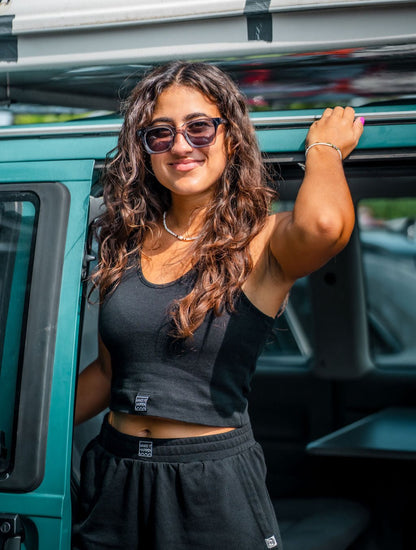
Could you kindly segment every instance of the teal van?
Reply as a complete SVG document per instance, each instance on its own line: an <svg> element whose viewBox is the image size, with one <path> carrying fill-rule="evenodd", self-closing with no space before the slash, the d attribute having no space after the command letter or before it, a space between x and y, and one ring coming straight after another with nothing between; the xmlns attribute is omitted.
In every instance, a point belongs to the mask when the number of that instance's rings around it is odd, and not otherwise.
<svg viewBox="0 0 416 550"><path fill-rule="evenodd" d="M88 276L95 265L97 252L90 226L102 210L101 174L107 153L115 147L121 122L117 115L121 102L150 65L176 58L211 61L226 69L239 84L249 100L260 146L281 199L275 208L291 209L303 176L304 144L307 128L326 106L350 104L367 120L359 146L344 163L357 213L357 224L347 248L316 273L297 281L258 362L250 399L250 413L256 438L264 449L268 470L267 482L281 528L284 550L415 550L416 472L416 9L414 0L257 0L137 2L133 0L74 0L65 3L54 0L0 0L0 115L16 119L25 111L75 109L80 115L100 111L104 116L53 124L0 126L0 550L70 550L72 510L77 498L80 456L88 441L98 433L101 416L73 429L73 415L77 374L96 356L98 306L88 302Z"/></svg>
<svg viewBox="0 0 416 550"><path fill-rule="evenodd" d="M347 248L318 272L297 282L284 315L277 319L274 336L260 357L249 406L256 436L263 445L268 466L268 484L281 526L285 550L395 550L416 548L413 520L415 508L416 406L416 110L414 106L392 105L357 109L366 119L365 131L357 150L344 163L357 211L357 226ZM100 177L106 155L116 144L121 119L104 117L54 124L3 127L0 134L0 550L70 550L71 508L76 499L80 456L87 441L97 433L101 419L94 419L73 430L73 413L77 372L95 357L97 305L87 303L87 278L97 257L89 226L102 208ZM290 208L302 180L306 130L319 111L254 112L253 119L262 151L280 192L279 208Z"/></svg>

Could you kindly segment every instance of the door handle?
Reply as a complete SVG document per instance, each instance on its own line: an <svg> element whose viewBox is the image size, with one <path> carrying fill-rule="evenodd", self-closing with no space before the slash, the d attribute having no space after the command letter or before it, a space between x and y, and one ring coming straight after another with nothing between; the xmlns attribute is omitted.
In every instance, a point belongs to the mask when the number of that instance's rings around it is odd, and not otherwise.
<svg viewBox="0 0 416 550"><path fill-rule="evenodd" d="M10 514L0 513L0 550L21 550L21 544L24 540L24 529L22 520L18 514Z"/></svg>

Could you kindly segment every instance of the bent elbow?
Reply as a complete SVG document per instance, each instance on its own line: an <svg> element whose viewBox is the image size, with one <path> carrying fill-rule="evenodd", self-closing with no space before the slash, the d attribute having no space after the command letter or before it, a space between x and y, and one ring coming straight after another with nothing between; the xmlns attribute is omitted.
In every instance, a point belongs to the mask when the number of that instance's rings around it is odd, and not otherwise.
<svg viewBox="0 0 416 550"><path fill-rule="evenodd" d="M344 223L340 218L328 215L323 214L318 217L316 221L316 233L323 238L327 238L329 240L338 240L344 231Z"/></svg>
<svg viewBox="0 0 416 550"><path fill-rule="evenodd" d="M339 251L343 249L349 241L354 225L354 220L349 221L342 218L331 215L321 214L316 221L316 236L322 241L326 242L328 246Z"/></svg>

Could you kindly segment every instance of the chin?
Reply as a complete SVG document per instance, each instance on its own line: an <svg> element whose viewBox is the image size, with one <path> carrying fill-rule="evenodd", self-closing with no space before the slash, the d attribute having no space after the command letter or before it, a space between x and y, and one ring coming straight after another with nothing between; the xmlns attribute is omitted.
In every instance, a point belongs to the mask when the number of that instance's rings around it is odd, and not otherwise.
<svg viewBox="0 0 416 550"><path fill-rule="evenodd" d="M188 195L205 194L210 193L210 191L213 191L214 185L210 186L202 185L196 182L195 183L191 182L183 182L182 184L178 183L172 186L169 186L168 189L172 192L176 194L184 196Z"/></svg>

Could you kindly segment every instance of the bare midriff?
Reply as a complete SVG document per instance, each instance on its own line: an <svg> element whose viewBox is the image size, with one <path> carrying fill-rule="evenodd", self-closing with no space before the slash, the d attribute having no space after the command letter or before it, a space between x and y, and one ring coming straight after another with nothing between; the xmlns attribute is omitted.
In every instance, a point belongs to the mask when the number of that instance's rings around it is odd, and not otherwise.
<svg viewBox="0 0 416 550"><path fill-rule="evenodd" d="M225 427L209 426L184 422L170 419L150 416L140 416L132 415L116 411L110 411L109 416L109 422L114 428L123 433L138 437L161 438L180 438L197 437L224 433L235 429L232 427Z"/></svg>

